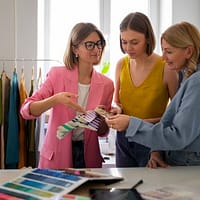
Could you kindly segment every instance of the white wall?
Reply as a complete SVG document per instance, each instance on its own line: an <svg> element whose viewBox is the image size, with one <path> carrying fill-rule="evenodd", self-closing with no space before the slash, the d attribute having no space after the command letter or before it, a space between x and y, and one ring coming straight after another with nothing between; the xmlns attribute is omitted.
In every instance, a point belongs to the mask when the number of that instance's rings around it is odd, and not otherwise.
<svg viewBox="0 0 200 200"><path fill-rule="evenodd" d="M182 21L186 21L190 22L194 24L200 29L200 1L198 0L189 0L191 1L185 0L172 0L172 23L174 23Z"/></svg>
<svg viewBox="0 0 200 200"><path fill-rule="evenodd" d="M14 58L15 56L15 1L11 0L0 0L0 47L1 45L0 52L0 58L5 58L10 57ZM1 67L3 63L0 63Z"/></svg>
<svg viewBox="0 0 200 200"><path fill-rule="evenodd" d="M19 58L36 58L37 56L37 1L35 0L15 0L15 22L16 28L15 26L16 40L16 57Z"/></svg>
<svg viewBox="0 0 200 200"><path fill-rule="evenodd" d="M0 59L15 59L15 58L26 59L28 58L35 59L37 58L37 0L0 0L0 42L1 46L0 51ZM16 62L5 61L4 63L0 60L0 70L2 71L4 64L4 68L7 73L9 77L12 77L12 73L15 65L16 65L18 74L18 80L20 77L21 70L24 65L24 70L27 88L28 91L30 87L31 72L33 67L35 68L34 70L36 73L36 66L35 62Z"/></svg>

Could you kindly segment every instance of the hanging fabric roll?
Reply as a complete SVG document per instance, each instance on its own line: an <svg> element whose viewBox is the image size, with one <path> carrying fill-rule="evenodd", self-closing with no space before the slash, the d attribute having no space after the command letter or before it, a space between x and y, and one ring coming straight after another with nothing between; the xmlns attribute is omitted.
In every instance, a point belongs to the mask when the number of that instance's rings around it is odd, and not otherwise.
<svg viewBox="0 0 200 200"><path fill-rule="evenodd" d="M22 117L19 112L19 120L20 124L19 131L19 159L18 168L21 168L27 165L27 135L25 131L25 124L26 120L22 118ZM23 67L22 69L20 83L19 93L20 95L20 108L22 104L23 104L25 100L28 96L25 86L24 71Z"/></svg>
<svg viewBox="0 0 200 200"><path fill-rule="evenodd" d="M35 139L35 128L36 120L34 119L32 120L27 120L27 127L28 143L28 148L27 146L28 150L26 151L28 151L27 160L27 165L32 167L36 167L36 156ZM32 94L34 90L34 68L32 68L32 73L31 84L31 88L29 93L29 97L33 95Z"/></svg>
<svg viewBox="0 0 200 200"><path fill-rule="evenodd" d="M41 146L42 146L45 134L45 126L44 128L45 122L45 113L42 113L44 114L40 114L42 115L36 119L35 130L35 143L36 147L35 145L36 151L36 166L38 166L40 152ZM39 71L38 77L36 83L35 90L38 90L40 87L42 83L42 70L40 66Z"/></svg>
<svg viewBox="0 0 200 200"><path fill-rule="evenodd" d="M28 96L31 96L35 89L39 88L42 82L42 71L40 67L38 77L34 86L34 67L26 69L22 68L21 77L20 81L18 83L17 76L17 69L16 67L19 62L24 64L25 62L30 64L35 61L38 62L55 62L61 64L63 63L58 60L50 59L20 58L0 58L0 61L3 62L3 70L0 79L0 123L1 127L0 138L0 169L12 169L25 167L29 166L33 167L37 167L37 159L39 158L39 154L40 146L42 146L43 141L42 141L45 134L44 125L44 117L46 116L41 115L41 117L36 120L25 120L20 116L19 108ZM27 76L30 81L30 70L32 70L31 79L31 88L28 95L25 86L25 76L24 72L28 70ZM9 66L5 67L5 63L9 63L14 61L15 65L13 72L9 70ZM12 80L6 75L5 69L7 69L10 77L10 71L13 75Z"/></svg>
<svg viewBox="0 0 200 200"><path fill-rule="evenodd" d="M2 104L1 102L2 108L2 115L1 132L1 154L0 156L1 160L1 164L0 168L3 169L5 169L5 156L6 148L7 138L8 122L7 117L8 119L9 102L10 90L10 79L7 75L4 69L1 75L2 89Z"/></svg>
<svg viewBox="0 0 200 200"><path fill-rule="evenodd" d="M14 68L13 76L12 81L10 95L9 109L8 116L8 133L7 137L6 154L6 168L8 169L12 169L17 168L17 166L19 159L19 119L18 115L19 111L19 94L18 81L17 77L16 68Z"/></svg>

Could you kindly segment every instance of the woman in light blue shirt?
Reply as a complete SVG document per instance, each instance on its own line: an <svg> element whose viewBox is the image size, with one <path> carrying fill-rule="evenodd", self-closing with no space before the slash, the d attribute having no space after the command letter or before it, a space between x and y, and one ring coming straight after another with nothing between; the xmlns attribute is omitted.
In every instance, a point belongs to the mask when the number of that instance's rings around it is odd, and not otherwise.
<svg viewBox="0 0 200 200"><path fill-rule="evenodd" d="M169 105L160 122L153 124L132 116L120 114L115 115L106 120L109 126L119 131L126 130L125 135L130 142L136 142L151 148L151 151L162 151L163 154L158 154L152 155L148 166L155 168L158 166L165 167L168 165L200 165L200 88L200 32L195 26L187 22L183 22L172 25L161 35L161 44L164 58L171 69L181 72L183 78L179 89Z"/></svg>

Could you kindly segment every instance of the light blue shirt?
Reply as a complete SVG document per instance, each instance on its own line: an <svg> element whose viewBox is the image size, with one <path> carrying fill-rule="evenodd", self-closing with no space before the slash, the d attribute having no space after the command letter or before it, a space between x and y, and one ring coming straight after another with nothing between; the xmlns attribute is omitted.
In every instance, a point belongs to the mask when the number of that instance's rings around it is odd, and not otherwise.
<svg viewBox="0 0 200 200"><path fill-rule="evenodd" d="M198 66L198 71L193 74L187 79L182 82L181 86L169 105L159 123L153 124L144 121L135 117L131 117L129 125L126 131L126 136L129 141L133 141L141 144L151 148L152 151L157 150L161 150L168 151L166 150L176 151L176 150L180 151L200 152L200 66Z"/></svg>

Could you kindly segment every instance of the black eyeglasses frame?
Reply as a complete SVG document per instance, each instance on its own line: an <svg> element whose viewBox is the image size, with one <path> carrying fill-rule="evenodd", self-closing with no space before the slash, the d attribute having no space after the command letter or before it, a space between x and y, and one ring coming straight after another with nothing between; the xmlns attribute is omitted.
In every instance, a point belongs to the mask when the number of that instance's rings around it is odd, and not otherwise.
<svg viewBox="0 0 200 200"><path fill-rule="evenodd" d="M89 41L88 41L81 43L80 44L84 45L87 50L91 50L95 49L95 47L96 45L98 49L103 49L105 46L105 41L103 40L98 40L97 42Z"/></svg>

